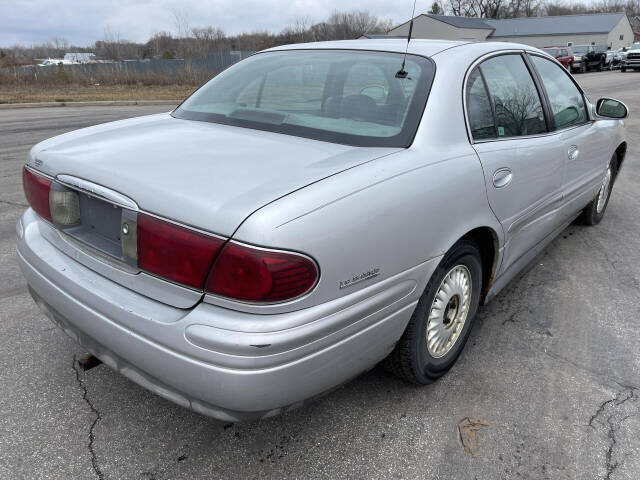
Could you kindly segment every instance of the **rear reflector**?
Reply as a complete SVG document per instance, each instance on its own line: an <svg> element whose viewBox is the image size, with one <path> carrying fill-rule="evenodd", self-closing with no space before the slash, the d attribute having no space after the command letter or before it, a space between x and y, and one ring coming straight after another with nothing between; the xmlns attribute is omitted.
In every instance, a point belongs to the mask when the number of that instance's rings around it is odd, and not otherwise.
<svg viewBox="0 0 640 480"><path fill-rule="evenodd" d="M313 261L304 256L293 253L265 250L235 243L229 242L223 249L215 263L205 288L207 292L243 301L262 302L277 302L296 298L310 290L315 284L318 276L318 272Z"/></svg>
<svg viewBox="0 0 640 480"><path fill-rule="evenodd" d="M51 183L49 179L43 177L35 174L25 167L23 170L23 187L25 195L29 204L37 214L49 221L51 221L51 214L49 204L49 191Z"/></svg>
<svg viewBox="0 0 640 480"><path fill-rule="evenodd" d="M137 252L139 268L167 279L195 288L202 289L213 262L225 240L203 234L139 212L137 219Z"/></svg>

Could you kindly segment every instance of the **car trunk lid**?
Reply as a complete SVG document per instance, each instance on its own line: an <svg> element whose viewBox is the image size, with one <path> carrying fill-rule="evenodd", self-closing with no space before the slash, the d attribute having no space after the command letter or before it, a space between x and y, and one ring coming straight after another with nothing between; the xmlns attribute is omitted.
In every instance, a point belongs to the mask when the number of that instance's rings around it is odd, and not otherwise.
<svg viewBox="0 0 640 480"><path fill-rule="evenodd" d="M71 186L69 179L80 179L87 194L86 184L94 185L96 195L84 195L81 205L83 221L73 237L100 252L124 260L118 242L128 206L100 194L100 187L116 196L131 199L142 211L227 238L231 237L243 220L263 206L293 191L349 168L399 150L395 148L362 148L329 143L272 133L215 124L175 119L165 114L110 123L69 133L41 143L33 149L27 164ZM114 271L110 277L117 282L120 274ZM163 301L160 290L154 298ZM136 290L135 285L128 280L127 286Z"/></svg>

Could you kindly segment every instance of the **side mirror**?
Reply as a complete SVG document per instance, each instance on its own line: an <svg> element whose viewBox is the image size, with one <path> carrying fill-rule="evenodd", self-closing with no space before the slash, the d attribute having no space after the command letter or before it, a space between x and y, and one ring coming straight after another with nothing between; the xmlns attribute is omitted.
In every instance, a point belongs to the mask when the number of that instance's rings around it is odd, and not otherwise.
<svg viewBox="0 0 640 480"><path fill-rule="evenodd" d="M625 119L628 115L628 109L625 104L617 100L608 98L602 98L597 101L596 108L596 114L601 117L616 119Z"/></svg>

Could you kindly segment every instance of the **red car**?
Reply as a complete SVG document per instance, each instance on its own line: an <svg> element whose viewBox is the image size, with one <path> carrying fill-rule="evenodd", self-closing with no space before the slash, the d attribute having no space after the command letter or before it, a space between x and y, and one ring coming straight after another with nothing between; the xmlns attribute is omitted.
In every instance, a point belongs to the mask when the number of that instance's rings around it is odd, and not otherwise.
<svg viewBox="0 0 640 480"><path fill-rule="evenodd" d="M571 68L574 61L574 57L570 48L568 47L545 47L543 50L550 55L558 60L567 70L571 71Z"/></svg>

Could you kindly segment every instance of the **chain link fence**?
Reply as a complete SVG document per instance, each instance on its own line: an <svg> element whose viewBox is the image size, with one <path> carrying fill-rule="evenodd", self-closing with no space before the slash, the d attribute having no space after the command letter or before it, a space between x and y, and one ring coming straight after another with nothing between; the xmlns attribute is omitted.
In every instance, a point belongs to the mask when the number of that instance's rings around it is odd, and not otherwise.
<svg viewBox="0 0 640 480"><path fill-rule="evenodd" d="M225 51L207 54L205 58L199 59L157 59L129 60L117 62L42 66L32 66L4 68L0 72L0 83L15 84L80 84L129 85L133 84L156 85L167 85L176 84L199 85L216 75L231 65L253 54L249 51Z"/></svg>

